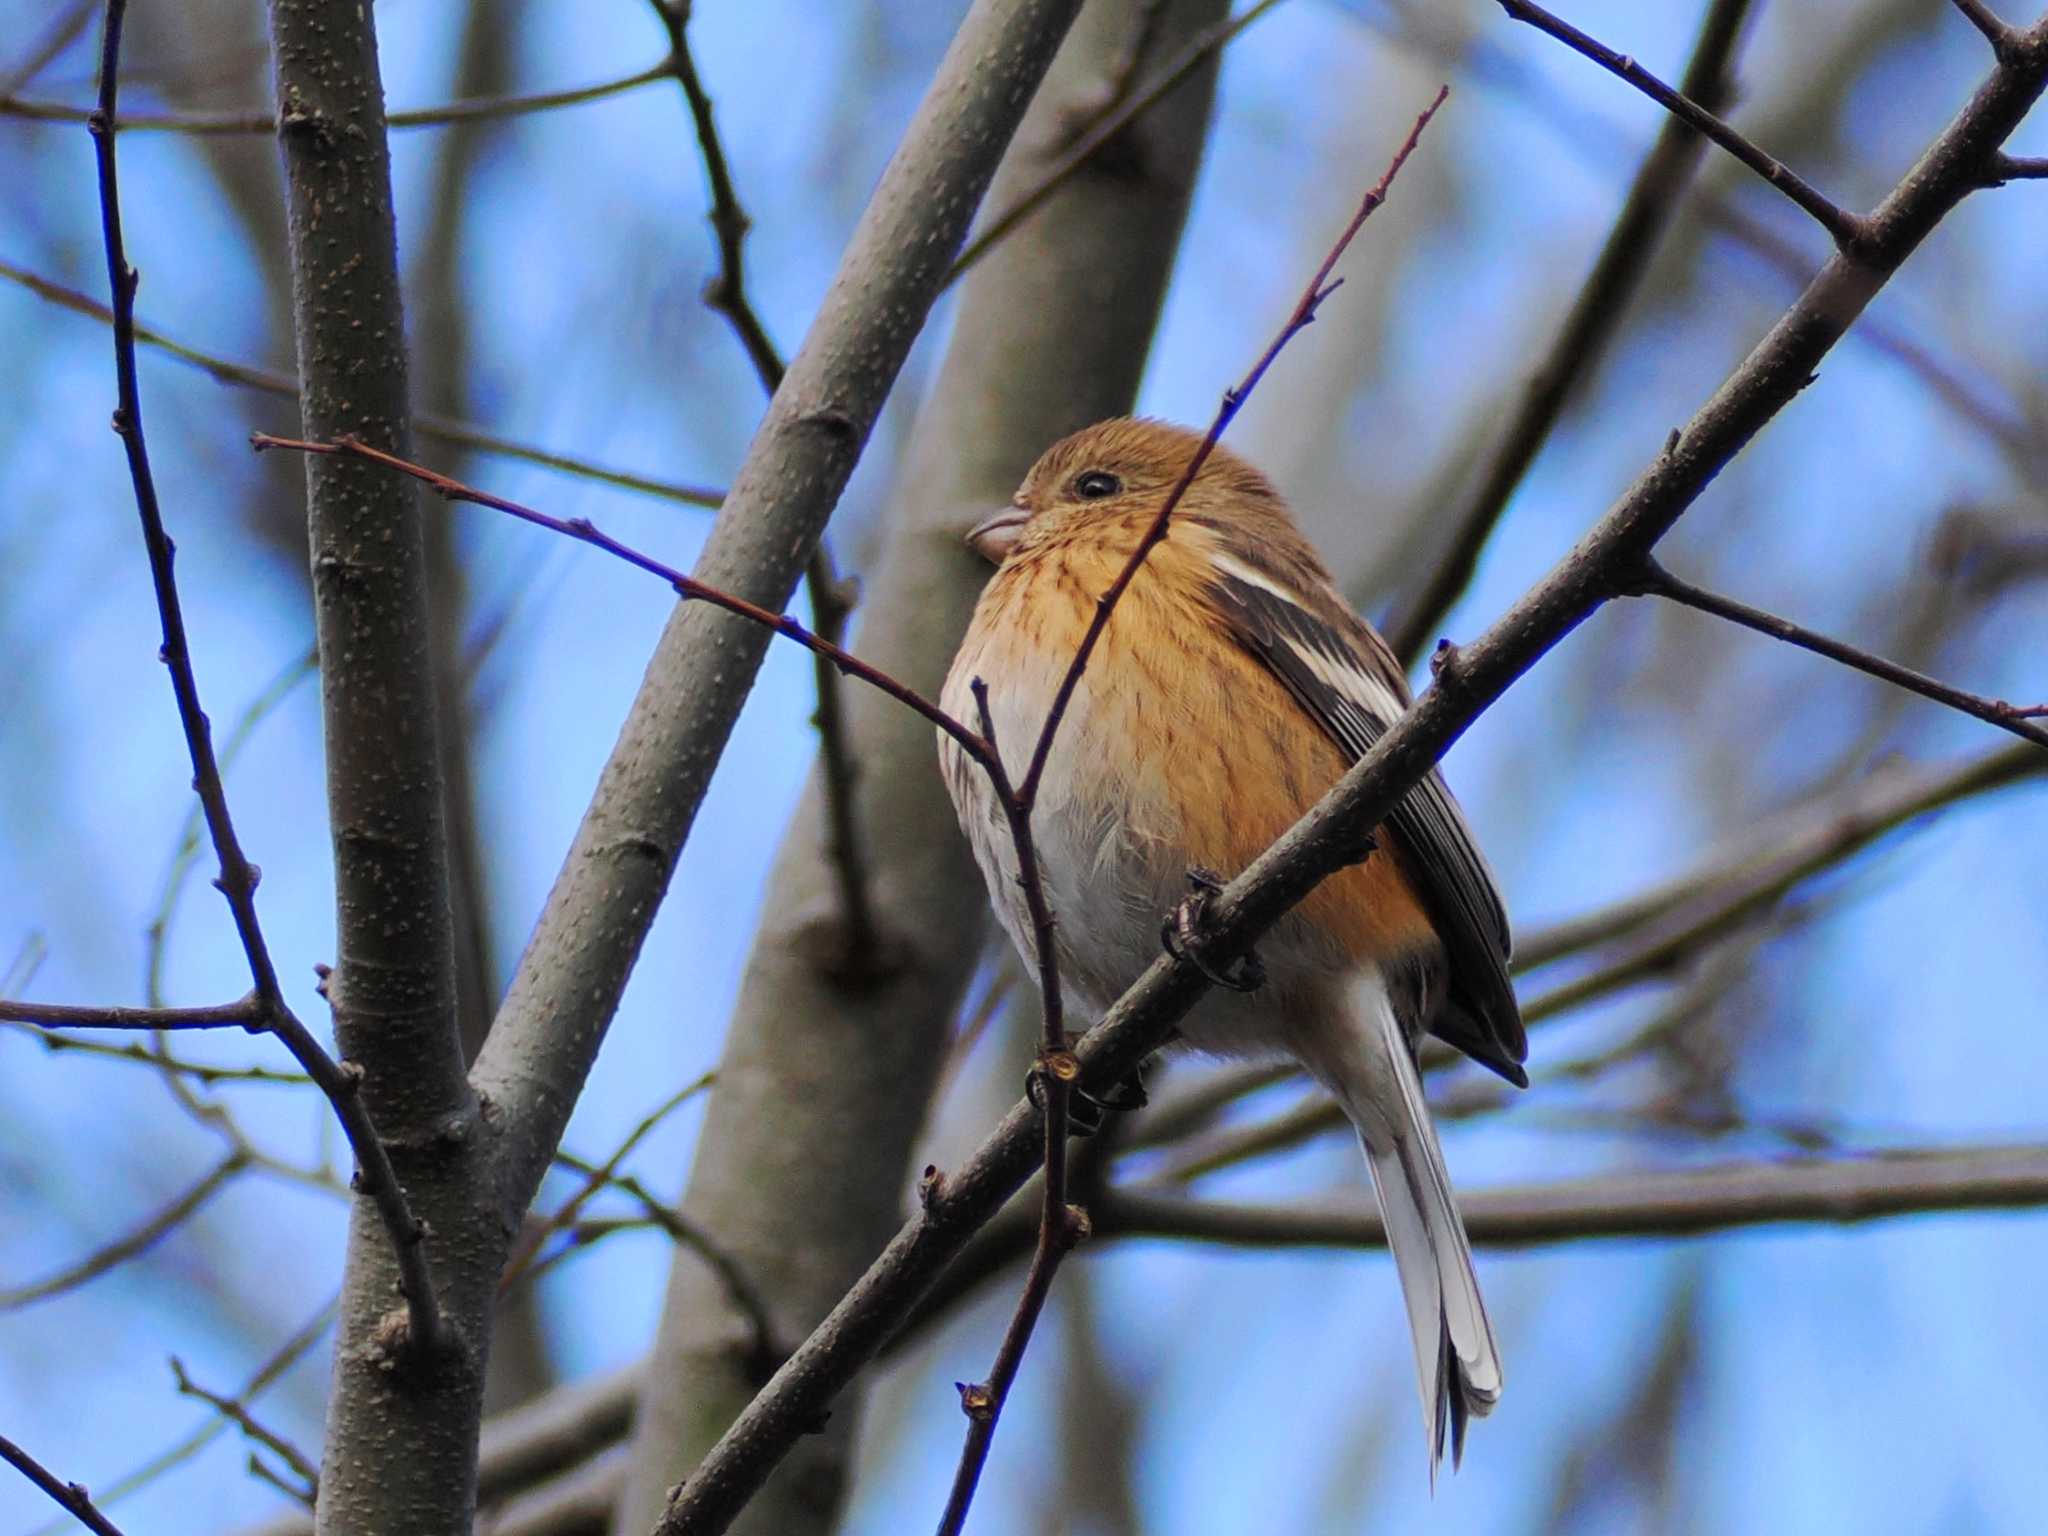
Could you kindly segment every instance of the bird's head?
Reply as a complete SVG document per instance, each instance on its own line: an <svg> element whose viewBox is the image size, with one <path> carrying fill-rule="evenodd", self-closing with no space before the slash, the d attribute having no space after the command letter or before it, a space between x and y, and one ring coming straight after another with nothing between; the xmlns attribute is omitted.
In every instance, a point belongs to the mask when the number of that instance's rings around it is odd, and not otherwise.
<svg viewBox="0 0 2048 1536"><path fill-rule="evenodd" d="M1120 418L1097 423L1052 445L1030 469L1008 507L975 527L967 536L970 544L990 562L1000 564L1011 555L1130 523L1148 524L1198 450L1202 437L1183 428L1151 420ZM1176 511L1201 520L1283 512L1277 493L1263 475L1221 446L1213 448Z"/></svg>

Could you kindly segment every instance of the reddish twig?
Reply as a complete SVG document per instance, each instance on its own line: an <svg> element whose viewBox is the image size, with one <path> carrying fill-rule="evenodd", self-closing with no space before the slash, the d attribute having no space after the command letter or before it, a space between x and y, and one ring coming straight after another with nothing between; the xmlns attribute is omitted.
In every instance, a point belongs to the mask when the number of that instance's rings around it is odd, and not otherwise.
<svg viewBox="0 0 2048 1536"><path fill-rule="evenodd" d="M60 1479L10 1439L0 1435L0 1457L13 1466L83 1525L100 1536L124 1536L119 1528L97 1509L84 1485Z"/></svg>
<svg viewBox="0 0 2048 1536"><path fill-rule="evenodd" d="M1609 71L1700 132L1766 181L1822 225L1840 249L1855 248L1865 234L1865 220L1839 206L1722 119L1640 67L1632 57L1618 53L1529 0L1498 0L1509 18L1532 25Z"/></svg>
<svg viewBox="0 0 2048 1536"><path fill-rule="evenodd" d="M704 602L758 624L826 658L839 671L868 684L927 719L954 740L971 759L986 770L995 760L986 740L915 689L824 638L787 614L780 614L706 584L608 535L585 518L558 518L521 503L491 494L350 437L322 443L254 432L249 440L255 450L281 449L320 455L346 455L378 463L414 478L446 500L482 506L598 548L662 580L683 600Z"/></svg>
<svg viewBox="0 0 2048 1536"><path fill-rule="evenodd" d="M1004 1405L1062 1260L1089 1231L1087 1215L1066 1202L1065 1156L1070 1086L1079 1075L1079 1062L1067 1047L1056 952L1055 917L1046 901L1030 827L1031 814L1057 732L1090 659L1117 606L1152 550L1167 537L1172 515L1222 435L1287 344L1314 320L1319 306L1341 283L1330 275L1366 221L1385 200L1393 182L1449 93L1446 85L1420 114L1382 175L1338 237L1269 345L1235 387L1226 390L1210 428L1112 584L1097 600L1092 620L1057 690L1040 731L1022 784L1013 789L1001 762L984 680L973 679L972 688L992 761L985 766L997 791L1019 859L1019 879L1031 920L1044 1004L1044 1031L1035 1078L1043 1097L1044 1179L1038 1235L1029 1274L987 1380L959 1387L969 1426L949 1498L938 1527L940 1536L955 1536L962 1530Z"/></svg>
<svg viewBox="0 0 2048 1536"><path fill-rule="evenodd" d="M1627 595L1659 597L1706 613L1810 651L2001 728L2037 746L2048 747L2048 730L2027 722L2040 711L2034 706L2019 706L1960 690L1915 670L1676 577L1654 559L1646 558L1637 574L1622 584Z"/></svg>
<svg viewBox="0 0 2048 1536"><path fill-rule="evenodd" d="M124 446L145 542L162 630L161 659L169 672L207 830L221 866L216 882L229 907L252 977L259 1028L277 1037L327 1095L355 1152L364 1188L373 1198L393 1239L410 1314L412 1341L424 1349L436 1348L442 1336L441 1314L423 1251L423 1233L361 1099L359 1070L331 1059L287 1005L258 918L254 899L261 872L243 853L232 823L208 720L200 702L174 572L174 547L165 529L145 441L136 363L134 299L140 276L127 263L120 211L116 147L119 59L126 0L108 0L101 57L98 103L90 122L97 163L103 242L110 286L118 396L113 425ZM115 1025L103 1016L95 1026L160 1028L160 1022ZM252 1027L248 1018L238 1016L211 1027Z"/></svg>

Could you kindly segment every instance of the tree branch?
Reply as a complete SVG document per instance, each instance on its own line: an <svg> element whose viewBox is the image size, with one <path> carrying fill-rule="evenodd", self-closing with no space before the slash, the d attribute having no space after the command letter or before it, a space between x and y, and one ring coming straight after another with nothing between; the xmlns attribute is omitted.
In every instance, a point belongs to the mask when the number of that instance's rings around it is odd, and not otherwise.
<svg viewBox="0 0 2048 1536"><path fill-rule="evenodd" d="M10 1439L0 1435L0 1457L13 1466L81 1524L99 1536L122 1536L122 1532L97 1509L84 1485L62 1480Z"/></svg>
<svg viewBox="0 0 2048 1536"><path fill-rule="evenodd" d="M386 122L390 129L437 127L520 116L603 100L670 77L671 67L667 60L625 76L587 86L527 95L481 97L454 101L435 107L389 113ZM126 132L163 131L193 136L274 134L280 129L277 117L270 112L226 111L222 112L133 113L120 116L116 126ZM27 99L9 92L0 96L0 117L77 124L91 122L92 110L64 104Z"/></svg>
<svg viewBox="0 0 2048 1536"><path fill-rule="evenodd" d="M1632 58L1614 51L1529 0L1499 0L1510 19L1530 24L1608 70L1715 143L1795 203L1827 231L1840 251L1849 251L1867 234L1866 221L1838 206L1719 117L1641 68Z"/></svg>
<svg viewBox="0 0 2048 1536"><path fill-rule="evenodd" d="M514 459L556 472L695 507L717 508L726 494L719 488L678 483L598 463L576 455L558 453L491 433L471 423L430 413L419 413L412 418L415 434L466 451ZM297 401L301 390L296 378L190 347L138 322L134 328L135 339L197 369L220 383ZM0 260L0 275L62 308L111 325L113 311L84 294L10 262Z"/></svg>
<svg viewBox="0 0 2048 1536"><path fill-rule="evenodd" d="M2048 730L2029 723L2032 709L1962 691L1917 671L1678 578L1653 559L1646 559L1639 573L1625 580L1627 595L1661 597L1802 648L1996 726L2040 747L2048 747Z"/></svg>
<svg viewBox="0 0 2048 1536"><path fill-rule="evenodd" d="M1208 986L1203 970L1230 963L1323 877L1354 857L1360 833L1376 825L1491 702L1611 595L1612 576L1639 561L1692 504L1717 472L1805 386L1815 368L1897 267L1976 183L1985 164L2038 98L2048 77L2048 21L2032 27L1868 221L1854 251L1838 251L1779 322L1576 548L1478 640L1444 656L1431 686L1309 815L1215 898L1193 953L1158 959L1076 1049L1084 1088L1105 1090L1159 1046ZM1016 1107L960 1170L951 1174L701 1463L660 1525L664 1536L722 1531L751 1490L879 1347L968 1238L1029 1177L1041 1118L1027 1103Z"/></svg>
<svg viewBox="0 0 2048 1536"><path fill-rule="evenodd" d="M1643 278L1697 165L1702 138L1687 122L1669 116L1631 184L1615 222L1550 349L1525 386L1521 406L1497 442L1470 497L1443 522L1452 530L1424 585L1386 627L1388 643L1405 668L1411 668L1435 638L1446 613L1470 584L1480 554L1561 416L1571 393L1592 376ZM1715 111L1732 95L1731 64L1753 0L1714 0L1703 21L1682 81L1683 95Z"/></svg>
<svg viewBox="0 0 2048 1536"><path fill-rule="evenodd" d="M1913 1213L2034 1207L2048 1203L2048 1146L1893 1151L1792 1161L1748 1161L1666 1172L1630 1173L1466 1192L1458 1200L1473 1244L1498 1248L1528 1248L1604 1238L1684 1237L1789 1222L1855 1223ZM1276 1207L1234 1204L1133 1190L1112 1192L1097 1204L1098 1236L1178 1238L1256 1247L1379 1247L1386 1238L1377 1212L1331 1205Z"/></svg>

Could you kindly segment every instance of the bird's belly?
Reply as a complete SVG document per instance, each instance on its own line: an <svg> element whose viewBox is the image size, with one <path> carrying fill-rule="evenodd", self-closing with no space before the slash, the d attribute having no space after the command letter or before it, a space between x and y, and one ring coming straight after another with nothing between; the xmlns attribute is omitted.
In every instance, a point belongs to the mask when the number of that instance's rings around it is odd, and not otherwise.
<svg viewBox="0 0 2048 1536"><path fill-rule="evenodd" d="M1032 820L1033 840L1055 925L1056 951L1072 1027L1098 1019L1162 952L1162 926L1190 891L1189 870L1202 859L1206 840L1188 823L1195 808L1167 782L1218 782L1230 745L1182 730L1173 755L1143 750L1147 741L1094 689L1085 673L1061 725L1040 786ZM1270 982L1256 994L1212 991L1181 1024L1183 1039L1203 1050L1227 1056L1260 1055L1288 1049L1288 1019L1304 1013L1308 992L1348 967L1329 945L1291 917L1263 939L1258 949ZM1029 965L1036 967L1036 946L1010 831L985 776L947 743L947 777L1003 926ZM1013 779L1022 780L1059 679L1049 668L1013 668L988 701L1005 763ZM972 722L976 707L966 685L974 668L966 657L946 686L945 707ZM1228 878L1239 869L1215 867L1208 872ZM1155 693L1150 708L1173 707Z"/></svg>

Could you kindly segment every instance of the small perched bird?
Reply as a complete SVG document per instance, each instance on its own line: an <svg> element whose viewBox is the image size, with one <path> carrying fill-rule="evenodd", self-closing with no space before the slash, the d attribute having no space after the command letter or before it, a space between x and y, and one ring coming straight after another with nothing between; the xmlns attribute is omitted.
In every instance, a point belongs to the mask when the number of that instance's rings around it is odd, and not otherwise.
<svg viewBox="0 0 2048 1536"><path fill-rule="evenodd" d="M1031 822L1055 929L1061 982L1078 1008L1099 1017L1157 956L1162 923L1198 872L1236 875L1308 810L1408 705L1406 680L1384 641L1350 610L1269 480L1220 447L1198 473L1102 635L1055 738ZM1497 886L1456 802L1434 770L1385 820L1365 861L1333 874L1259 943L1265 983L1250 993L1213 989L1181 1025L1187 1043L1220 1056L1291 1056L1336 1097L1355 1127L1369 1165L1412 1328L1433 1475L1447 1444L1457 1464L1468 1416L1488 1413L1502 1390L1502 1370L1438 1140L1425 1106L1415 1053L1422 1034L1433 1033L1521 1087L1527 1042L1506 967L1511 937ZM941 696L955 717L976 724L973 680L984 681L998 745L1019 778L1094 610L1199 447L1196 435L1158 422L1112 419L1065 438L1038 459L1008 508L968 536L999 568L982 595ZM1006 822L985 774L941 733L942 772L1004 928L1033 969L1036 947Z"/></svg>

